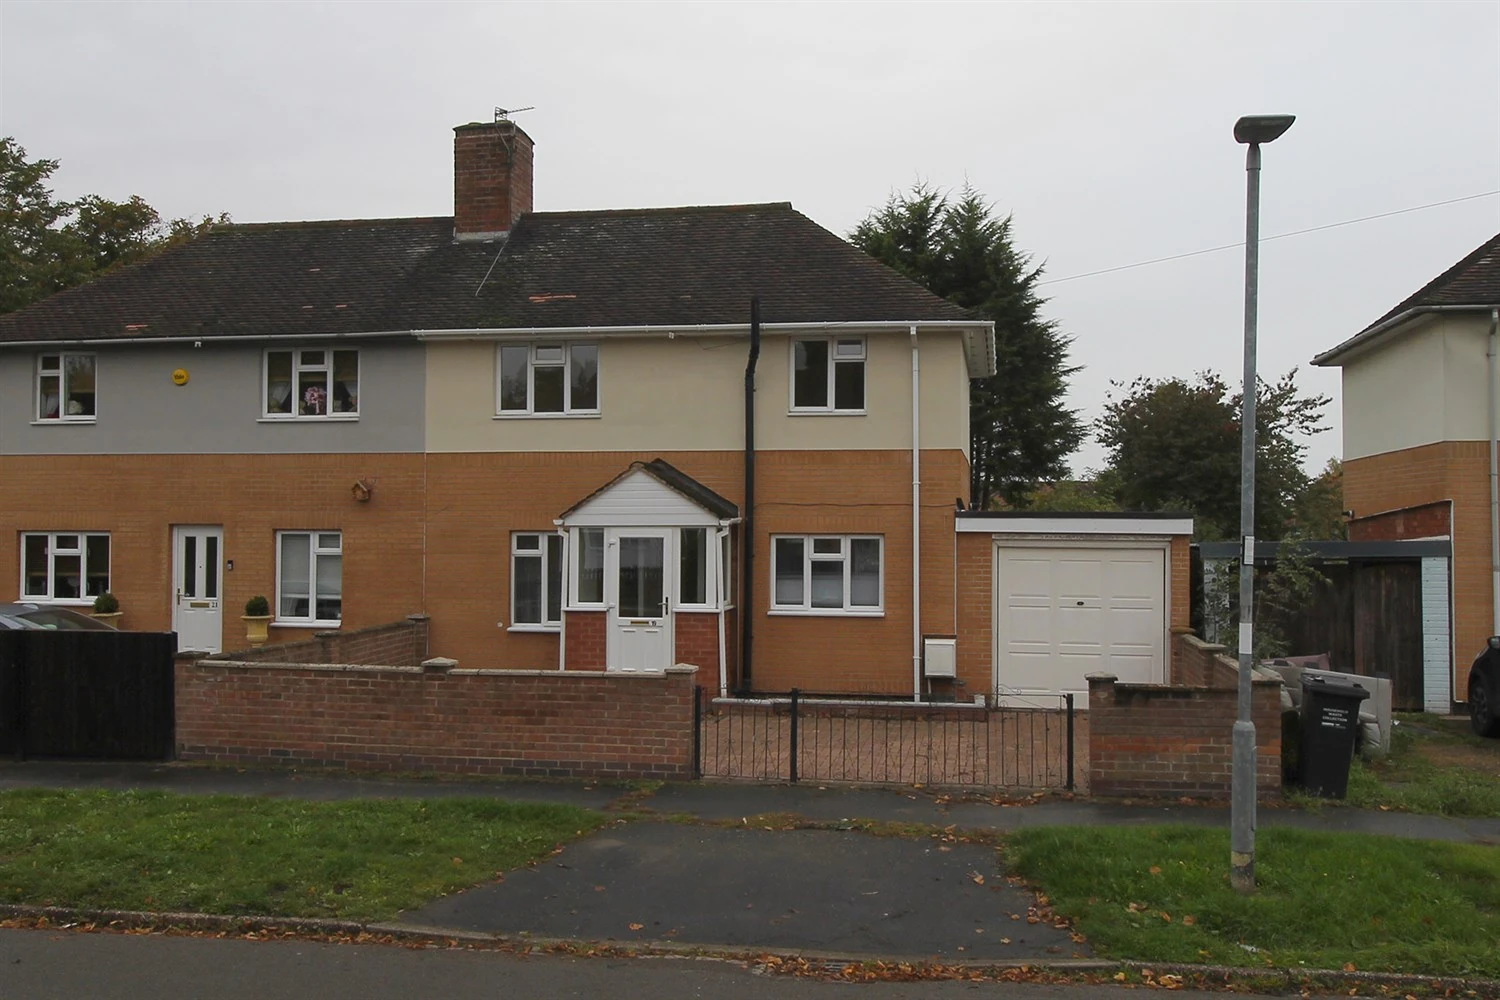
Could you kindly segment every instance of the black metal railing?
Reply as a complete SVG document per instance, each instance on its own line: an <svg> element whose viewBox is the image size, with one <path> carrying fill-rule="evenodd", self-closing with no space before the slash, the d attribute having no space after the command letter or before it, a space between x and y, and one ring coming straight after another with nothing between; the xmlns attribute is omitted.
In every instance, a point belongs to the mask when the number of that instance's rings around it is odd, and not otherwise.
<svg viewBox="0 0 1500 1000"><path fill-rule="evenodd" d="M695 773L701 777L769 781L806 781L979 787L995 789L1074 789L1078 732L1072 696L989 698L984 704L913 702L792 691L732 699L704 699L701 687L695 715Z"/></svg>

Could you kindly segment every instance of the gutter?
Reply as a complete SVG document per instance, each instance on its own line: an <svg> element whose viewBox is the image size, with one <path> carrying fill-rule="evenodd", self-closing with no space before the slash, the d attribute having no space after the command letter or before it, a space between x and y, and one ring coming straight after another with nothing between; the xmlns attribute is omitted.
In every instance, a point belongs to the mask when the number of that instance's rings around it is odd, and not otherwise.
<svg viewBox="0 0 1500 1000"><path fill-rule="evenodd" d="M407 338L420 339L416 331L372 331L368 332L293 335L283 334L171 336L136 336L63 340L27 341L0 341L0 348L28 348L39 349L81 346L103 346L189 343L200 347L206 342L214 343L290 341L357 340L373 338Z"/></svg>
<svg viewBox="0 0 1500 1000"><path fill-rule="evenodd" d="M1312 358L1310 363L1315 366L1336 366L1337 359L1341 356L1370 346L1372 341L1415 318L1427 314L1456 313L1494 311L1489 305L1432 305L1411 308L1372 326L1341 344Z"/></svg>

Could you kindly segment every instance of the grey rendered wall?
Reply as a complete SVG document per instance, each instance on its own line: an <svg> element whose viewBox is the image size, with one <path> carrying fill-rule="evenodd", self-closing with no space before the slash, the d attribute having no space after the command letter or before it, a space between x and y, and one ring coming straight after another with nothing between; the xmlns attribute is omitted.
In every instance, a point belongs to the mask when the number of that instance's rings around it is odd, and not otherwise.
<svg viewBox="0 0 1500 1000"><path fill-rule="evenodd" d="M264 343L215 344L207 340L200 349L189 343L88 348L97 356L98 413L95 424L34 423L36 349L0 348L0 454L205 454L417 452L424 449L425 366L423 345L413 342L375 341L337 346L357 346L361 353L360 415L357 421L261 421L261 377ZM174 385L171 374L179 367L190 373L184 386ZM333 347L327 341L302 345L309 347Z"/></svg>

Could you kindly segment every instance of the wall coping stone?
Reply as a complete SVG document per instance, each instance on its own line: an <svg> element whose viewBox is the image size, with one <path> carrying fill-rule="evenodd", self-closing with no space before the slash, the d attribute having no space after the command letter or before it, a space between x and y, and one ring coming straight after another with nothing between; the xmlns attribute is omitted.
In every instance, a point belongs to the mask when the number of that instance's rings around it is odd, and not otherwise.
<svg viewBox="0 0 1500 1000"><path fill-rule="evenodd" d="M458 660L446 657L433 657L422 661L421 666L422 670L427 673L451 673L458 665Z"/></svg>

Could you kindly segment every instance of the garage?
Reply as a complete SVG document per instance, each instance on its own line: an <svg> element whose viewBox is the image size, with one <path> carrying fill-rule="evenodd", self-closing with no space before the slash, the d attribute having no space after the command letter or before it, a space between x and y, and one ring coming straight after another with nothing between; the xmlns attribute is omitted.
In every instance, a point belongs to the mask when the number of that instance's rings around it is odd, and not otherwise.
<svg viewBox="0 0 1500 1000"><path fill-rule="evenodd" d="M1185 625L1188 610L1186 556L1192 528L1189 518L1142 515L979 514L968 512L957 521L960 534L984 535L992 550L992 585L988 595L970 594L965 599L989 598L992 610L993 690L1001 703L1051 707L1058 696L1073 694L1077 707L1087 707L1087 674L1113 673L1123 683L1167 683L1172 623L1179 616ZM1182 555L1182 569L1174 580L1173 567L1178 550Z"/></svg>

